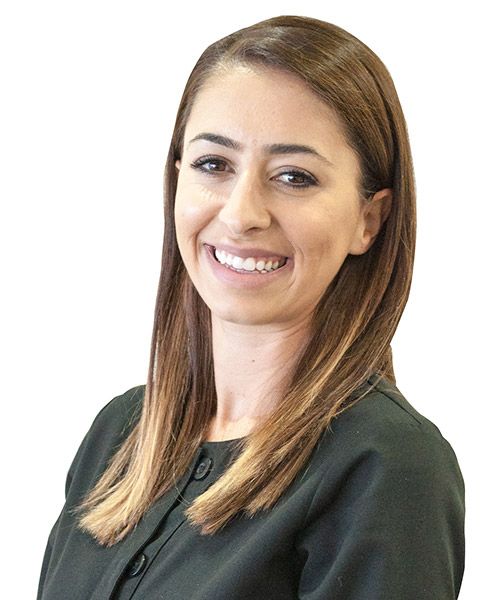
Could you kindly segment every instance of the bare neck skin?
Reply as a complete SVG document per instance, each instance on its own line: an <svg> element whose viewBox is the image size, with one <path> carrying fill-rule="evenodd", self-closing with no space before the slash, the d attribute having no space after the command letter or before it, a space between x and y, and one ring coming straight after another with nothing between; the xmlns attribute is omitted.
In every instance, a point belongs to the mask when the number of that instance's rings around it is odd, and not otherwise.
<svg viewBox="0 0 500 600"><path fill-rule="evenodd" d="M222 320L212 315L212 331L214 370L217 399L217 413L211 422L207 439L213 441L233 439L247 435L274 406L287 381L291 369L294 365L298 353L307 341L307 333L306 320L292 324L286 323L264 326L246 325Z"/></svg>

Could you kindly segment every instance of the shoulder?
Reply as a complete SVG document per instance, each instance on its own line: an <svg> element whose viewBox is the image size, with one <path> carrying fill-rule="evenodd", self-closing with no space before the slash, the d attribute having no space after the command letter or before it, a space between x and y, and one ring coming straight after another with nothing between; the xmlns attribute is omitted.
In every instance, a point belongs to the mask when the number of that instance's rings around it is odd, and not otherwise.
<svg viewBox="0 0 500 600"><path fill-rule="evenodd" d="M140 415L142 404L144 397L145 385L143 384L131 388L121 394L114 397L98 412L90 428L89 432L101 432L102 430L113 431L119 436L127 431Z"/></svg>
<svg viewBox="0 0 500 600"><path fill-rule="evenodd" d="M436 448L445 448L452 451L451 447L436 424L417 411L412 404L408 401L395 384L384 378L378 380L372 376L368 381L370 385L370 389L367 394L333 420L325 433L325 437L341 437L344 444L349 440L356 440L355 446L361 449L376 448L382 451L393 449L396 443L399 452L405 448L417 450L423 443Z"/></svg>
<svg viewBox="0 0 500 600"><path fill-rule="evenodd" d="M463 503L464 483L456 455L452 447L435 424L416 410L393 383L385 379L378 381L373 377L368 380L371 388L366 395L349 407L331 422L320 441L313 459L324 480L335 487L348 476L357 480L360 485L379 486L383 493L409 493L413 490L416 494L423 488L438 491L445 489Z"/></svg>
<svg viewBox="0 0 500 600"><path fill-rule="evenodd" d="M98 413L94 419L83 442L84 443L94 449L98 448L102 455L108 454L114 451L124 440L140 416L145 389L145 385L138 385L111 399Z"/></svg>
<svg viewBox="0 0 500 600"><path fill-rule="evenodd" d="M145 389L145 385L138 385L113 398L98 412L79 446L68 471L66 482L66 497L70 494L81 494L92 486L106 467L113 454L117 451L140 416Z"/></svg>

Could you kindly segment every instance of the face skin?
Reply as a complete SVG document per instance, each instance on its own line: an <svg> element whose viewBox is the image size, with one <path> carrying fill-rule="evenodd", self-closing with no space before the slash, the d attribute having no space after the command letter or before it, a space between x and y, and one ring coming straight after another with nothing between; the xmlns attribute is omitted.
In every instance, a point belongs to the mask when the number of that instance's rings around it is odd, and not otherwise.
<svg viewBox="0 0 500 600"><path fill-rule="evenodd" d="M186 127L182 160L177 162L178 184L175 202L175 227L180 252L190 277L212 314L213 347L218 399L218 414L213 431L235 433L234 424L238 421L242 427L255 422L251 419L270 407L261 404L272 383L276 382L307 337L311 313L348 254L362 254L368 250L390 209L391 190L378 191L370 204L361 201L358 187L360 179L358 160L343 138L340 124L330 110L296 76L280 71L238 67L214 76L198 94ZM277 255L290 257L292 267L271 283L254 289L221 282L213 273L203 243L217 246L217 242L237 247L273 249ZM313 147L326 161L305 153L268 155L262 146L275 143L301 144ZM206 140L189 141L202 132L215 133L235 140L243 146L240 151ZM213 158L196 171L190 164L208 153L220 162L213 164ZM305 176L311 176L317 185L300 188Z"/></svg>

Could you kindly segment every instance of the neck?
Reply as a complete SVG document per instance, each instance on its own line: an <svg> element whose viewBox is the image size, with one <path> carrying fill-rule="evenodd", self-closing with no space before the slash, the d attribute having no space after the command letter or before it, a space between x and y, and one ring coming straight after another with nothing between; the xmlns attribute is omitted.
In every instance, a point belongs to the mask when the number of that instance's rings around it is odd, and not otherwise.
<svg viewBox="0 0 500 600"><path fill-rule="evenodd" d="M211 439L218 439L221 435L225 440L244 436L258 424L259 420L272 410L285 388L298 354L307 341L308 331L306 319L292 324L254 325L244 325L222 320L212 315L212 335L215 383L217 396L217 412L212 421L209 434Z"/></svg>

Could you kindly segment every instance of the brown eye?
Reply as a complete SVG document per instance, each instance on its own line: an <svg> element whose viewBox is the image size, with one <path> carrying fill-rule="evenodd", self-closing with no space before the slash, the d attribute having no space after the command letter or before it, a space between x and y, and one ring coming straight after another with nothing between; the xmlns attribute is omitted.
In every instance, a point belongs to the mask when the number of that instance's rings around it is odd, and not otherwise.
<svg viewBox="0 0 500 600"><path fill-rule="evenodd" d="M210 156L204 156L191 163L191 167L207 174L217 173L220 172L225 172L222 170L213 169L209 168L202 168L206 165L226 165L225 161L216 157Z"/></svg>
<svg viewBox="0 0 500 600"><path fill-rule="evenodd" d="M314 178L313 178L306 173L301 171L294 170L290 171L286 171L280 174L279 177L284 176L300 179L298 183L294 185L291 185L291 187L300 188L305 188L313 185L317 185L317 183Z"/></svg>

